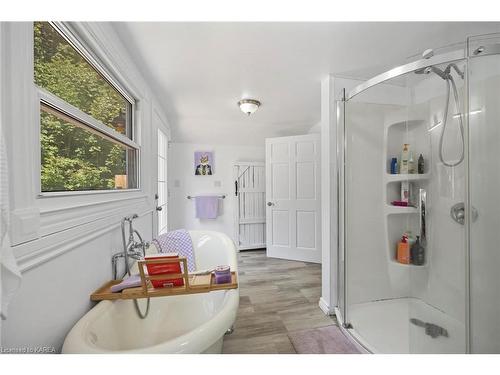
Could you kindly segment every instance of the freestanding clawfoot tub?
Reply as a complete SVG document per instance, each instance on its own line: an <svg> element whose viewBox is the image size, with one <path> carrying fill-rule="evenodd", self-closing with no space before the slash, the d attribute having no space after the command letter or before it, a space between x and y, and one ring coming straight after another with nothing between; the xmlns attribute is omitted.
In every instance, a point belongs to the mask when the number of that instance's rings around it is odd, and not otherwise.
<svg viewBox="0 0 500 375"><path fill-rule="evenodd" d="M101 301L80 319L67 335L62 349L62 353L221 353L223 337L227 330L231 328L235 320L239 302L239 289L232 289L198 294L151 298L149 315L144 319L140 319L136 312L132 300ZM235 247L231 239L224 234L210 231L190 231L195 253L197 270L211 269L218 265L230 265L232 271L237 271L237 259ZM145 311L146 300L140 300L139 305L142 311Z"/></svg>

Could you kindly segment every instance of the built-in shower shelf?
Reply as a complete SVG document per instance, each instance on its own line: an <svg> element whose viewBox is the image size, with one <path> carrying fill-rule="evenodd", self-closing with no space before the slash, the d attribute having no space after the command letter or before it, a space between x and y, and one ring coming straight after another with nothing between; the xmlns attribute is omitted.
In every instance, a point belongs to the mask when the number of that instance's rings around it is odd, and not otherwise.
<svg viewBox="0 0 500 375"><path fill-rule="evenodd" d="M390 123L387 124L387 128L396 127L402 127L409 130L413 128L421 125L425 123L425 120L418 119L415 119L411 120L405 120L397 121Z"/></svg>
<svg viewBox="0 0 500 375"><path fill-rule="evenodd" d="M417 269L422 269L426 268L427 264L427 263L422 264L424 265L407 264L401 263L393 259L390 260L391 264L398 266L405 267L409 267Z"/></svg>
<svg viewBox="0 0 500 375"><path fill-rule="evenodd" d="M424 173L426 174L386 174L385 178L386 182L394 182L409 181L413 181L426 180L430 178L430 174L428 173Z"/></svg>
<svg viewBox="0 0 500 375"><path fill-rule="evenodd" d="M415 207L410 207L386 205L385 211L386 215L403 214L417 214L419 210Z"/></svg>

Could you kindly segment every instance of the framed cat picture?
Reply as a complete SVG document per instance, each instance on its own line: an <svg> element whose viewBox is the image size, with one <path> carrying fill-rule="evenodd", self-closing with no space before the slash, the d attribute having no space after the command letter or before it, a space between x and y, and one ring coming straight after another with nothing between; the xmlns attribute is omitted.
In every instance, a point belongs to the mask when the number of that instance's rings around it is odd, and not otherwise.
<svg viewBox="0 0 500 375"><path fill-rule="evenodd" d="M196 151L194 154L194 159L195 175L201 175L199 176L210 175L214 175L214 166L213 153L206 151Z"/></svg>

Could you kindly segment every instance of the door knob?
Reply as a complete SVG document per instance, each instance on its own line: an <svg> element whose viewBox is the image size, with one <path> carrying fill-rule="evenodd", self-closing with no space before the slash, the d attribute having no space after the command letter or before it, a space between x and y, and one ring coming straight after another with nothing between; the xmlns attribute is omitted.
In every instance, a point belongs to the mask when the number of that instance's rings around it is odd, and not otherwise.
<svg viewBox="0 0 500 375"><path fill-rule="evenodd" d="M158 211L162 211L163 208L161 206L157 206L159 207L156 207L157 212Z"/></svg>
<svg viewBox="0 0 500 375"><path fill-rule="evenodd" d="M270 206L268 207L273 206L274 206L274 203L272 202L267 202L267 206Z"/></svg>

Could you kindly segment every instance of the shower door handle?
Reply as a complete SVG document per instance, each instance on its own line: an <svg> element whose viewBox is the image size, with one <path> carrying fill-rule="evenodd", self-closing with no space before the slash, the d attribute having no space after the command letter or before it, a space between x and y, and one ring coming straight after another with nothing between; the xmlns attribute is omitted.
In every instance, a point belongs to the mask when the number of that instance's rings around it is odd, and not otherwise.
<svg viewBox="0 0 500 375"><path fill-rule="evenodd" d="M426 238L426 193L425 189L419 189L419 202L420 234L420 241L423 246L425 246Z"/></svg>
<svg viewBox="0 0 500 375"><path fill-rule="evenodd" d="M466 212L465 207L465 203L463 202L459 202L451 207L450 211L450 215L453 220L459 224L464 225L465 223ZM478 212L476 208L475 207L471 207L471 221L474 222L477 220L478 216Z"/></svg>

